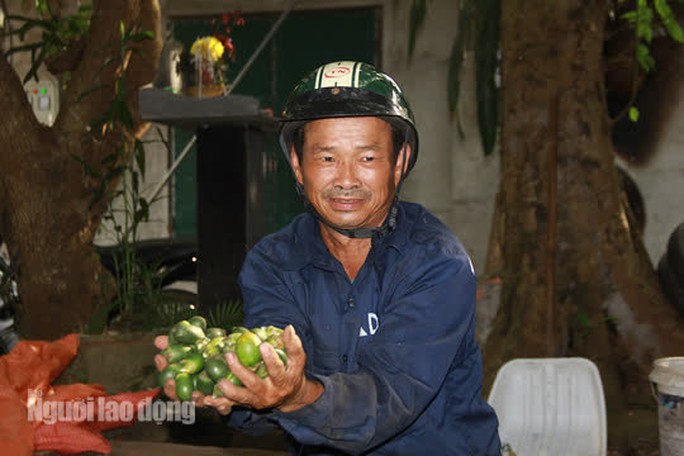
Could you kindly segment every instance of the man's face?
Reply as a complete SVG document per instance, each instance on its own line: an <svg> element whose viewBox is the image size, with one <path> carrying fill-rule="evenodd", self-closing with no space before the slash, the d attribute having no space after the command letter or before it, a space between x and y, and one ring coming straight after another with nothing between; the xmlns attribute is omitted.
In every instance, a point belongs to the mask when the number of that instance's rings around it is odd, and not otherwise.
<svg viewBox="0 0 684 456"><path fill-rule="evenodd" d="M387 215L401 176L401 168L404 163L403 154L409 153L405 147L396 161L394 155L391 128L385 121L374 117L347 117L315 120L305 124L303 149L301 163L293 149L291 155L294 172L299 183L303 185L307 198L322 217L338 227L346 229L367 228L380 226Z"/></svg>

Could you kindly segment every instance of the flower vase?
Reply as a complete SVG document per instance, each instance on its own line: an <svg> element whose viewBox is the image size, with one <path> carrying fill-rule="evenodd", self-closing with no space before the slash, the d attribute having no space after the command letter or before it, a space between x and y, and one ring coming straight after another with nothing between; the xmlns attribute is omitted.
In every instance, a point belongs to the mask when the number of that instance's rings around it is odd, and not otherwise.
<svg viewBox="0 0 684 456"><path fill-rule="evenodd" d="M187 85L184 89L184 93L189 96L202 98L222 96L225 92L225 87L220 76L220 71L217 67L217 62L201 58L201 55L198 55L195 62L195 73L193 79L194 84Z"/></svg>

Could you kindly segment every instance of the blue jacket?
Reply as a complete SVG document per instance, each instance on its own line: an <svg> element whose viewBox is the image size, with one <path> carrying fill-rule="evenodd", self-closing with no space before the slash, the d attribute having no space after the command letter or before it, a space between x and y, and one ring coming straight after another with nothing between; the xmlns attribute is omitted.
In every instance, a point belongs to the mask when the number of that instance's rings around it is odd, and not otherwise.
<svg viewBox="0 0 684 456"><path fill-rule="evenodd" d="M481 354L474 337L476 279L469 257L461 244L445 225L418 204L401 202L395 230L383 238L374 240L369 256L353 282L349 280L342 266L329 252L321 239L318 222L311 214L301 214L282 230L263 239L248 253L240 277L245 309L245 326L252 327L272 324L281 327L291 323L302 340L307 357L307 373L321 382L326 390L315 403L290 413L234 411L229 420L233 426L246 430L251 426L262 427L265 421L276 423L304 448L295 448L296 454L451 455L500 455L497 418L493 410L481 397Z"/></svg>

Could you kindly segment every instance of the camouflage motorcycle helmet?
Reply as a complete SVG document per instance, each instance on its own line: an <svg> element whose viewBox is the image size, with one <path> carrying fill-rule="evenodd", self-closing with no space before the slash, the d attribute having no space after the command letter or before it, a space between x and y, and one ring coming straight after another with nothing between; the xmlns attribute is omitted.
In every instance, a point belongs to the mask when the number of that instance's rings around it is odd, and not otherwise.
<svg viewBox="0 0 684 456"><path fill-rule="evenodd" d="M418 138L412 111L401 89L393 79L370 64L353 61L336 61L321 66L311 72L298 83L289 96L281 117L281 145L289 163L289 152L293 143L287 124L326 118L370 116L383 118L386 120L397 119L405 131L403 141L409 144L412 151L404 177L408 174L415 164L418 154Z"/></svg>

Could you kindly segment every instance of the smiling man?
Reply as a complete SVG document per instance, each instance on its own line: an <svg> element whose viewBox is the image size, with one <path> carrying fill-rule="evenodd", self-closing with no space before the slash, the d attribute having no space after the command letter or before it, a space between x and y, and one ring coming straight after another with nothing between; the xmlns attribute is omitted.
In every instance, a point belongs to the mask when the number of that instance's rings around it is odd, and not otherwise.
<svg viewBox="0 0 684 456"><path fill-rule="evenodd" d="M289 435L293 455L367 454L398 455L499 455L500 447L495 412L481 397L481 355L474 336L476 278L467 252L449 229L420 205L399 201L400 186L418 159L418 140L411 111L399 87L390 77L367 64L356 62L335 62L316 69L293 90L283 115L280 141L308 210L280 231L261 240L248 254L240 275L246 327L269 325L286 327L284 338L289 360L285 367L269 344L259 347L270 375L263 380L240 364L232 354L226 356L230 368L245 386L241 387L224 380L217 383L225 397L215 398L193 393L196 403L216 407L235 428L256 431L278 425ZM173 380L168 381L164 391L173 398ZM164 349L167 340L159 338L156 346ZM159 369L164 366L163 358L156 358Z"/></svg>

